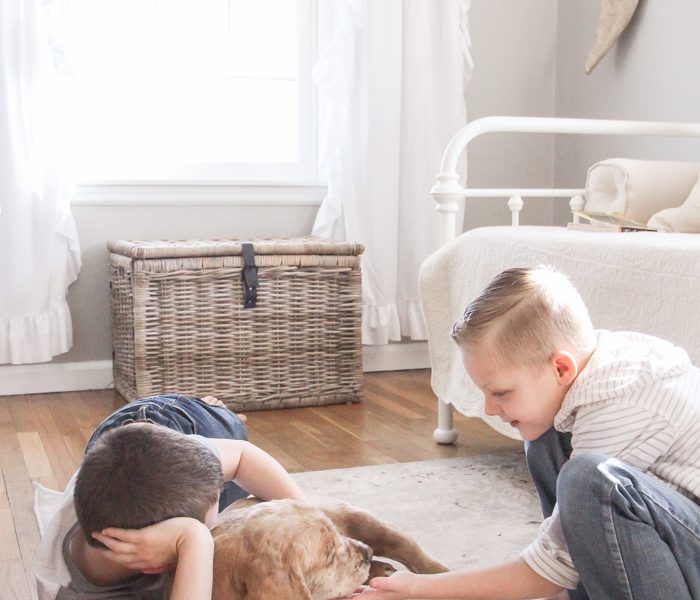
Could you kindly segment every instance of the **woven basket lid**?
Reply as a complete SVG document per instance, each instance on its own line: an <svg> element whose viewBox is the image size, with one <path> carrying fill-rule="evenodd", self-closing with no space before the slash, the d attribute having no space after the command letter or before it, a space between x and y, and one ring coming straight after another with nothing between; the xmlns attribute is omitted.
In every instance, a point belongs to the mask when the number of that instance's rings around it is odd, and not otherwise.
<svg viewBox="0 0 700 600"><path fill-rule="evenodd" d="M265 239L249 240L187 240L183 241L161 240L142 241L110 240L106 244L110 252L136 259L220 256L233 256L242 254L242 244L246 242L253 243L255 254L286 255L361 255L365 248L359 243L340 242L314 237Z"/></svg>

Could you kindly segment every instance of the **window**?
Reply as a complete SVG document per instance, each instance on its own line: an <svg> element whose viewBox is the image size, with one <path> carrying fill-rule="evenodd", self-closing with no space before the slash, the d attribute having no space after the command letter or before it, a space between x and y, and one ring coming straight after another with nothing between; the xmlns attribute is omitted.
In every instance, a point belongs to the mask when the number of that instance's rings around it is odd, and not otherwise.
<svg viewBox="0 0 700 600"><path fill-rule="evenodd" d="M316 53L316 0L67 0L67 49L75 80L73 99L78 180L85 182L157 182L161 183L306 182L316 179L316 110L310 72Z"/></svg>

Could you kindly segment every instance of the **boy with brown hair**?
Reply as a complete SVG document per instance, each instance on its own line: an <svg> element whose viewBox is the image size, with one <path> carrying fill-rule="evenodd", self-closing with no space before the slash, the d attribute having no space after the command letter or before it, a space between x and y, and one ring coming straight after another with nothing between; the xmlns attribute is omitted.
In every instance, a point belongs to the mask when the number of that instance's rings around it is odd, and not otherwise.
<svg viewBox="0 0 700 600"><path fill-rule="evenodd" d="M389 578L375 578L359 596L381 600L409 598L448 598L513 600L551 596L569 588L570 599L700 600L700 369L692 365L685 351L655 337L635 333L594 330L584 302L565 276L545 267L508 269L496 277L468 307L453 331L467 373L484 393L486 414L498 416L518 430L526 442L526 458L546 518L535 541L515 559L496 566L435 575L415 575L402 570Z"/></svg>
<svg viewBox="0 0 700 600"><path fill-rule="evenodd" d="M39 547L34 565L40 599L164 599L168 585L173 585L169 597L174 600L211 599L213 560L213 541L209 531L218 512L234 500L250 493L265 500L287 497L305 500L305 496L282 466L269 455L246 441L247 431L241 419L213 398L200 399L178 395L151 397L128 404L109 416L93 434L81 467L66 487L60 506Z"/></svg>

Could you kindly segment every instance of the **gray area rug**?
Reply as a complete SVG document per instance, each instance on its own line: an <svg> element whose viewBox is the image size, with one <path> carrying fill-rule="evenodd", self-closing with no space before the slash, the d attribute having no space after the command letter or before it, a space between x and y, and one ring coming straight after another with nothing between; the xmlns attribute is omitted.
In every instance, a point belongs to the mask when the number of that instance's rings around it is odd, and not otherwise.
<svg viewBox="0 0 700 600"><path fill-rule="evenodd" d="M429 553L452 569L489 564L513 557L535 537L541 518L539 505L526 468L523 453L504 455L489 455L300 473L292 475L308 495L335 497L355 504L394 524L415 538ZM37 485L34 508L41 533L55 511L60 494Z"/></svg>
<svg viewBox="0 0 700 600"><path fill-rule="evenodd" d="M490 564L514 557L535 538L542 517L538 501L525 464L524 453L503 455L490 455L301 473L292 475L307 494L335 497L352 503L394 524L411 535L430 553L452 569Z"/></svg>

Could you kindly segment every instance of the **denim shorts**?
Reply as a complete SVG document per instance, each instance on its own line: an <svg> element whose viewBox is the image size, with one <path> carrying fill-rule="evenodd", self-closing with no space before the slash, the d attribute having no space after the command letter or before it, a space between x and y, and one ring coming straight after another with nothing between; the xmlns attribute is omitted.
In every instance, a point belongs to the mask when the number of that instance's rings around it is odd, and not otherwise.
<svg viewBox="0 0 700 600"><path fill-rule="evenodd" d="M103 433L118 426L134 422L147 422L161 425L184 434L196 434L208 438L247 440L248 435L246 426L237 415L225 407L208 404L200 399L176 394L154 396L138 400L125 405L114 412L103 421L94 432L87 445L87 451ZM234 501L247 496L247 492L232 482L226 482L219 501L220 511Z"/></svg>

